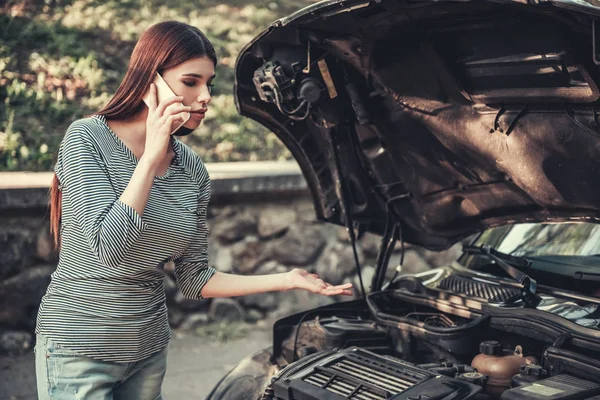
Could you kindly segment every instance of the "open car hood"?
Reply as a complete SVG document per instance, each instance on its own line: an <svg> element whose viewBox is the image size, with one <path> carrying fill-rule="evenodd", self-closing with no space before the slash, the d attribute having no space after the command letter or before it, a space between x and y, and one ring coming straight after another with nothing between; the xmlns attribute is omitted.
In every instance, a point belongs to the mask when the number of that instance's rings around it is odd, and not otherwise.
<svg viewBox="0 0 600 400"><path fill-rule="evenodd" d="M469 235L486 228L508 223L542 221L600 221L600 178L599 75L600 38L600 2L595 0L533 1L456 1L385 0L377 1L325 1L277 21L245 47L237 60L235 95L239 112L267 126L283 141L298 162L311 189L318 218L343 225L346 210L358 228L381 234L389 217L401 226L404 240L433 249L442 249Z"/></svg>

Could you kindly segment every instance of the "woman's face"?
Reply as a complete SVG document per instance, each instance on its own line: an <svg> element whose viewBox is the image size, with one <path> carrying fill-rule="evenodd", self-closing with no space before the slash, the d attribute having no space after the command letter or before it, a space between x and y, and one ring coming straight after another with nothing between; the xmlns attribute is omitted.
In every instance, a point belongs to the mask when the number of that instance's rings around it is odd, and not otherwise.
<svg viewBox="0 0 600 400"><path fill-rule="evenodd" d="M201 57L189 60L177 66L164 71L162 75L164 79L176 95L184 96L183 105L192 106L191 117L184 126L193 130L199 126L204 117L211 99L211 87L215 74L213 61L207 57Z"/></svg>

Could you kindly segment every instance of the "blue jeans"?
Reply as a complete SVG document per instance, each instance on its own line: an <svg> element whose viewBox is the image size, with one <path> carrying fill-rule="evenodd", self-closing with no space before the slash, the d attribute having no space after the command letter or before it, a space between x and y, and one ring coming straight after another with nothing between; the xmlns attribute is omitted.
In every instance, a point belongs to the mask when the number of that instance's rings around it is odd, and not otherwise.
<svg viewBox="0 0 600 400"><path fill-rule="evenodd" d="M48 400L52 399L65 400L95 399L104 400L161 400L161 386L166 370L167 348L141 361L128 363L109 362L78 355L72 351L57 346L51 339L38 334L35 350L36 373L38 396L39 400Z"/></svg>

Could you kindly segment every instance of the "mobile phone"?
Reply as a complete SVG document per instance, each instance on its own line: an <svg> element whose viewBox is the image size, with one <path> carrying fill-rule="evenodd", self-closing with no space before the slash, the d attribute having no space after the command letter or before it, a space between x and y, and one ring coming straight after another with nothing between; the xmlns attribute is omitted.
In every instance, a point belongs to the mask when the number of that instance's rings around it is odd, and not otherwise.
<svg viewBox="0 0 600 400"><path fill-rule="evenodd" d="M158 103L164 99L176 96L176 95L166 82L161 75L157 72L153 81L156 87L157 91L157 99ZM189 112L182 112L183 120L182 122L178 122L170 134L173 134L177 131L189 120L191 116ZM143 98L144 103L147 105L149 104L150 89Z"/></svg>

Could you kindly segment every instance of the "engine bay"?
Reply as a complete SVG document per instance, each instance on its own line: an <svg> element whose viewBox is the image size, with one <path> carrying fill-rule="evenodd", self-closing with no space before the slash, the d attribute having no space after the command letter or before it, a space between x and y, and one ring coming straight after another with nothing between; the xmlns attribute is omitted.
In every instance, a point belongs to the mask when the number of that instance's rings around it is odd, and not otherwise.
<svg viewBox="0 0 600 400"><path fill-rule="evenodd" d="M395 399L600 399L600 349L594 338L598 335L586 327L579 327L579 333L554 324L554 315L538 310L501 307L503 296L509 296L511 292L494 291L477 285L480 292L470 294L456 293L457 288L436 284L421 288L409 279L393 288L369 295L366 303L358 301L333 305L283 319L275 325L273 361L279 367L262 396L262 400L357 399L366 400ZM477 298L478 293L486 293L492 300ZM575 323L560 317L566 325ZM456 275L450 283L455 283L461 277ZM530 314L534 312L541 314L534 319ZM542 314L549 314L544 324ZM475 290L468 286L462 291Z"/></svg>

